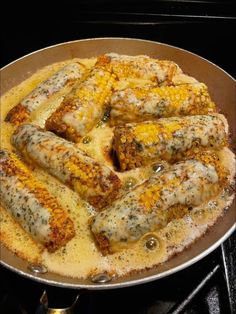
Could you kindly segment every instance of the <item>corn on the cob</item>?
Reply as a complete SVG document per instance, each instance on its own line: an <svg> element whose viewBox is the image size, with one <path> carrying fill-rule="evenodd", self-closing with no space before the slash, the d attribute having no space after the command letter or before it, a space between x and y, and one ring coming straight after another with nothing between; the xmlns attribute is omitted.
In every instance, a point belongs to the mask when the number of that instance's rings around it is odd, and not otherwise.
<svg viewBox="0 0 236 314"><path fill-rule="evenodd" d="M111 253L123 248L127 247L139 239L145 234L149 232L155 231L165 226L171 220L177 218L182 218L188 211L189 207L196 206L208 200L217 195L220 191L228 182L227 180L228 172L220 162L216 154L209 152L201 154L196 158L179 162L173 165L169 168L150 178L150 179L127 194L122 198L115 201L112 205L96 215L91 222L91 229L103 253Z"/></svg>
<svg viewBox="0 0 236 314"><path fill-rule="evenodd" d="M125 90L118 91L113 94L111 98L111 121L113 125L118 124L122 124L130 122L135 122L151 120L164 117L206 114L215 110L215 104L212 102L206 85L202 83L198 83L194 84L187 84L176 86L158 87L149 89L135 88L133 89L129 88Z"/></svg>
<svg viewBox="0 0 236 314"><path fill-rule="evenodd" d="M126 170L146 165L156 160L165 160L170 162L174 162L183 158L187 151L192 150L198 151L199 149L210 148L220 148L226 145L227 141L228 127L227 122L223 115L219 114L210 115L200 115L181 117L164 118L154 122L149 121L138 123L132 123L116 127L114 133L114 149L118 158L121 170Z"/></svg>
<svg viewBox="0 0 236 314"><path fill-rule="evenodd" d="M66 96L64 100L57 110L50 116L46 122L46 129L53 131L59 135L75 142L78 142L82 136L86 135L101 118L106 108L106 101L110 98L112 89L115 79L115 75L110 70L110 63L105 60L100 60L91 71L89 75L81 84L77 84L70 93Z"/></svg>
<svg viewBox="0 0 236 314"><path fill-rule="evenodd" d="M76 81L81 79L84 74L86 69L84 65L83 65L78 62L72 63L67 65L46 80L41 83L30 93L17 105L10 110L7 115L5 121L13 123L18 125L30 119L30 114L38 108L48 99L54 94L64 87L65 85L69 84L73 85Z"/></svg>
<svg viewBox="0 0 236 314"><path fill-rule="evenodd" d="M0 188L1 201L3 205L23 228L26 231L36 240L44 244L47 249L52 252L66 244L75 234L74 226L66 211L61 208L56 199L56 198L49 194L49 193L42 183L36 180L22 162L13 154L3 150L0 150L0 168L1 190Z"/></svg>
<svg viewBox="0 0 236 314"><path fill-rule="evenodd" d="M86 200L95 207L99 209L109 204L117 195L120 185L120 181L117 175L107 167L102 165L91 158L73 144L57 136L50 132L44 131L38 127L30 124L25 124L18 127L13 135L12 140L14 146L29 159L30 159L45 169L64 183L66 183L76 191L82 198Z"/></svg>
<svg viewBox="0 0 236 314"><path fill-rule="evenodd" d="M173 77L177 74L182 73L182 71L177 64L171 61L165 60L153 59L149 57L144 55L132 56L125 55L121 55L114 53L110 53L99 57L98 60L102 59L106 59L110 60L113 72L117 75L119 79L136 79L149 80L156 83L158 85L171 85Z"/></svg>

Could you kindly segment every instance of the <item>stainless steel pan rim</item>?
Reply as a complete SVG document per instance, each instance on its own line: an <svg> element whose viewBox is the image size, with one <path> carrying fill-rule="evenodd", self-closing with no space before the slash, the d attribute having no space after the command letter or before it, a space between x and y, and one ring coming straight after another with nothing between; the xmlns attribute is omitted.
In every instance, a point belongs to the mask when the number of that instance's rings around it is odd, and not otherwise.
<svg viewBox="0 0 236 314"><path fill-rule="evenodd" d="M195 53L194 53L182 48L168 44L160 42L143 39L138 38L118 37L94 37L96 38L91 38L76 40L61 43L53 45L48 46L41 49L36 50L17 59L0 68L0 71L4 70L4 69L13 64L27 57L42 51L50 49L56 47L62 46L66 44L71 44L79 42L91 41L104 40L124 40L146 42L154 43L172 48L176 48L181 51L191 54L213 65L222 71L226 74L233 80L236 82L236 79L223 69L219 67L219 66L207 59Z"/></svg>
<svg viewBox="0 0 236 314"><path fill-rule="evenodd" d="M235 79L222 69L213 63L195 54L183 49L169 45L152 41L142 39L128 38L109 37L107 38L95 38L78 40L57 44L31 53L16 60L5 66L1 70L2 78L1 83L4 92L28 77L37 69L45 65L55 62L75 57L89 57L98 55L97 51L106 52L111 51L120 53L135 54L155 54L164 58L165 54L174 61L178 63L183 69L187 71L195 67L191 75L200 77L208 85L210 90L218 101L223 104L222 109L226 110L230 121L230 125L234 128L233 135L235 137L235 121L233 116L235 111L235 97L233 89L235 88ZM83 280L66 277L51 273L47 273L42 275L36 275L30 272L27 267L28 263L19 258L9 251L5 247L1 246L1 265L14 272L29 279L37 281L45 284L67 288L97 290L119 288L141 284L156 280L170 275L179 271L195 263L206 256L214 250L230 236L236 228L235 205L235 201L232 206L226 213L223 219L220 218L216 225L211 228L202 239L197 240L192 246L176 256L169 261L153 269L136 274L112 280L110 283L96 284L89 280ZM222 96L217 89L217 83L220 87L221 80L226 90ZM41 55L48 60L44 60L41 56L41 63L36 62ZM21 67L25 65L28 71L25 76L24 68ZM16 73L16 81L11 75ZM94 53L91 53L91 47L94 47ZM231 113L226 106L231 106ZM85 52L88 45L88 56ZM82 46L82 52L80 52L80 46ZM52 52L55 52L55 61L54 56ZM196 60L197 65L193 64ZM199 64L202 68L198 69ZM78 50L78 56L77 54L76 46Z"/></svg>
<svg viewBox="0 0 236 314"><path fill-rule="evenodd" d="M40 283L46 284L59 287L65 288L78 289L101 290L115 289L120 288L133 286L143 284L163 278L169 276L190 266L197 262L208 255L223 243L236 229L236 223L224 236L207 250L202 253L194 258L185 263L174 268L158 274L144 278L134 280L130 280L126 282L117 283L101 284L85 284L67 283L59 282L52 280L50 280L43 278L43 275L39 276L36 276L17 269L8 264L1 260L0 262L3 266L12 271L17 273L17 274Z"/></svg>

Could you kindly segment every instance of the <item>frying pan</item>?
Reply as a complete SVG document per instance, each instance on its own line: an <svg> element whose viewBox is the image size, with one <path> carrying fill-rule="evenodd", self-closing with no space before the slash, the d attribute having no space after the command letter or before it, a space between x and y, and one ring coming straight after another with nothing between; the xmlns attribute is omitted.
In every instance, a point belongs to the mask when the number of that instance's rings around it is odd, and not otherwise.
<svg viewBox="0 0 236 314"><path fill-rule="evenodd" d="M60 44L43 49L27 55L17 60L2 68L1 73L1 85L2 93L4 93L30 76L39 69L47 65L60 61L77 57L82 58L90 58L108 52L113 52L130 55L145 54L155 58L174 60L182 68L184 72L207 84L211 96L228 120L231 129L232 141L235 142L236 134L236 103L235 80L222 69L205 59L199 56L182 49L168 45L156 42L138 39L122 38L96 38L94 39L79 40ZM224 241L225 241L236 228L236 204L234 200L233 205L229 208L223 217L206 233L204 237L195 242L191 247L174 257L169 261L157 267L147 271L112 280L106 283L94 283L90 279L84 280L71 278L48 272L41 274L32 273L27 262L19 258L3 246L1 246L1 264L11 270L30 279L38 281L43 283L67 288L104 289L118 288L140 284L161 278L167 276L185 268L198 261L214 250Z"/></svg>

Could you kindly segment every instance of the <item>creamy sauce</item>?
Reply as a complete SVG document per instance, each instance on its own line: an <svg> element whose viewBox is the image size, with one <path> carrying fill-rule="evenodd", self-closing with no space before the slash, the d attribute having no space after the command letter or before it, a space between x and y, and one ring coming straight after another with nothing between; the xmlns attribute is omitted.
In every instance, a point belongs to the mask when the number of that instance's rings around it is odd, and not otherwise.
<svg viewBox="0 0 236 314"><path fill-rule="evenodd" d="M175 219L164 228L150 234L156 237L157 241L156 249L148 250L145 245L148 234L129 248L107 256L103 256L97 247L88 226L88 221L94 214L93 209L85 202L81 200L77 194L42 169L34 167L32 171L36 178L44 182L50 193L57 197L58 201L69 213L75 224L76 236L64 247L54 253L50 253L34 242L31 238L13 219L6 210L0 207L0 238L4 245L21 257L31 262L40 262L46 266L48 270L62 275L81 278L86 278L93 274L105 272L121 276L135 270L141 270L152 267L164 261L177 252L182 250L203 234L209 226L214 224L223 213L223 209L232 202L233 197L223 194L217 197L214 207L212 201L195 208L186 216L181 219ZM67 64L77 60L73 60L57 63L46 67L39 71L4 95L1 100L1 148L5 148L11 151L14 150L9 140L15 127L3 121L7 112L35 88L35 86ZM113 134L113 130L106 123L102 123L87 134L91 140L87 142L82 140L77 145L89 155L94 156L99 161L116 170L111 161L111 152L110 148ZM124 173L117 172L123 184L122 194L128 189L143 182L149 177L153 170L152 165L144 168L131 170ZM43 126L46 119L61 102L68 89L64 89L54 95L49 107L47 102L37 109L37 113L32 114L33 123ZM226 147L219 157L226 162L233 173L235 167L233 154ZM78 60L88 67L92 66L96 60Z"/></svg>

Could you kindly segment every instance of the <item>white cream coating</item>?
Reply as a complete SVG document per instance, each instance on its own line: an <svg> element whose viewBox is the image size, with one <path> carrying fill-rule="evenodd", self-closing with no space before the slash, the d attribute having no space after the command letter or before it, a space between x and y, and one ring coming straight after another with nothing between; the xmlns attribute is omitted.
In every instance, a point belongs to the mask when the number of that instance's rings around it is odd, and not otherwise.
<svg viewBox="0 0 236 314"><path fill-rule="evenodd" d="M76 130L76 131L79 135L80 136L84 136L88 133L87 124L88 119L93 121L97 121L102 115L104 110L100 108L95 107L93 103L89 104L94 109L90 111L88 116L88 108L84 106L81 104L76 112L69 112L64 115L62 119L64 123Z"/></svg>
<svg viewBox="0 0 236 314"><path fill-rule="evenodd" d="M50 232L50 226L49 224L50 214L47 208L43 207L32 192L31 192L25 187L21 187L25 183L22 184L16 176L9 176L2 170L0 165L0 176L1 190L0 188L1 203L23 228L25 230L31 234L36 240L42 243L47 242Z"/></svg>
<svg viewBox="0 0 236 314"><path fill-rule="evenodd" d="M77 88L82 92L82 96L76 96L77 93L75 91L75 98L76 98L74 102L75 110L69 111L62 117L62 121L67 125L74 129L79 136L83 136L87 134L100 118L101 119L105 109L105 104L99 101L106 97L102 97L106 91L105 86L106 88L111 87L112 83L108 81L110 78L101 86L100 84L105 76L106 70L96 68L91 72L91 76L82 82Z"/></svg>
<svg viewBox="0 0 236 314"><path fill-rule="evenodd" d="M188 206L195 206L200 204L214 195L215 191L212 187L218 182L218 176L214 167L210 165L205 165L198 161L194 160L186 160L188 161L177 163L164 172L159 176L154 176L122 198L116 201L104 211L96 215L92 224L92 230L94 234L102 234L109 240L111 244L118 242L130 242L138 240L141 236L147 232L156 230L157 228L166 224L165 219L165 215L163 218L163 212L173 205L182 204ZM156 187L162 187L155 192L160 195L152 208L147 210L141 199L144 192ZM176 183L176 179L182 183Z"/></svg>
<svg viewBox="0 0 236 314"><path fill-rule="evenodd" d="M111 65L114 61L114 65L117 62L124 66L129 66L132 68L133 72L137 74L139 78L146 79L155 80L159 83L162 83L167 79L168 75L168 65L164 66L160 64L158 59L153 59L145 55L132 56L126 55L121 55L114 53L108 53L107 56L111 58ZM183 71L177 66L179 65L175 64L177 73L181 73ZM114 73L115 71L115 67L114 69Z"/></svg>
<svg viewBox="0 0 236 314"><path fill-rule="evenodd" d="M74 144L57 136L53 133L48 131L44 131L36 126L31 124L24 124L17 129L17 133L13 135L12 139L13 145L27 157L31 159L40 166L46 169L51 174L56 177L61 181L70 185L81 195L86 199L91 196L101 195L105 195L112 191L113 187L111 176L115 176L111 169L99 163L89 156ZM95 175L90 179L87 173L87 167L96 167L99 176L99 183L96 187L91 185L91 180L96 180ZM71 157L75 157L82 165L77 165L71 161L72 167L75 166L72 170L67 166L67 162ZM79 181L83 182L85 176L87 183L82 183ZM82 184L84 187L84 191L82 191ZM79 171L75 172L76 167ZM79 185L74 181L78 180L78 184Z"/></svg>
<svg viewBox="0 0 236 314"><path fill-rule="evenodd" d="M189 91L189 95L186 95L186 99L179 103L178 107L173 106L171 97L160 95L156 92L151 89L144 89L141 98L141 96L137 96L135 90L131 88L128 88L124 90L119 90L112 94L111 101L110 101L112 109L111 114L112 119L119 123L119 119L129 122L129 121L148 120L147 117L150 116L150 119L163 117L168 116L166 117L182 112L186 114L188 112L188 108L192 106L194 100L192 96L193 92ZM190 89L193 88L197 93L197 90L201 91L201 89L205 88L205 84L201 83L190 84ZM177 87L170 87L175 89L179 87ZM172 100L175 101L175 98Z"/></svg>
<svg viewBox="0 0 236 314"><path fill-rule="evenodd" d="M60 90L69 80L73 80L80 79L84 73L85 69L81 64L77 63L72 63L67 65L46 80L41 83L30 93L21 101L21 104L30 112L34 111L37 108L52 95Z"/></svg>
<svg viewBox="0 0 236 314"><path fill-rule="evenodd" d="M174 158L177 153L182 153L189 149L191 149L195 141L198 141L201 146L205 147L209 146L217 148L221 147L227 137L228 131L228 126L225 117L221 114L213 114L209 115L200 115L180 117L161 118L157 122L151 121L143 122L140 124L131 123L124 126L128 133L130 129L134 137L134 141L140 145L140 149L135 152L135 154L144 158L145 160L149 159L161 158L164 154L168 153L168 158ZM143 129L139 126L150 126L153 131L153 135L151 138L148 132L146 133L139 132ZM163 127L163 131L158 127ZM154 133L156 130L156 136Z"/></svg>
<svg viewBox="0 0 236 314"><path fill-rule="evenodd" d="M178 130L173 133L173 138L169 140L166 146L166 151L171 151L173 146L174 146L177 151L186 150L192 147L193 141L199 139L202 146L208 146L210 142L210 139L214 139L212 145L215 147L222 144L228 133L228 123L225 124L225 117L221 114L213 114L209 115L205 115L187 116L183 118L186 122L186 126L184 125ZM168 126L168 121L175 123L181 122L181 118L175 117L177 118L172 118L166 118L169 120L161 119L160 118L159 122L163 122Z"/></svg>

